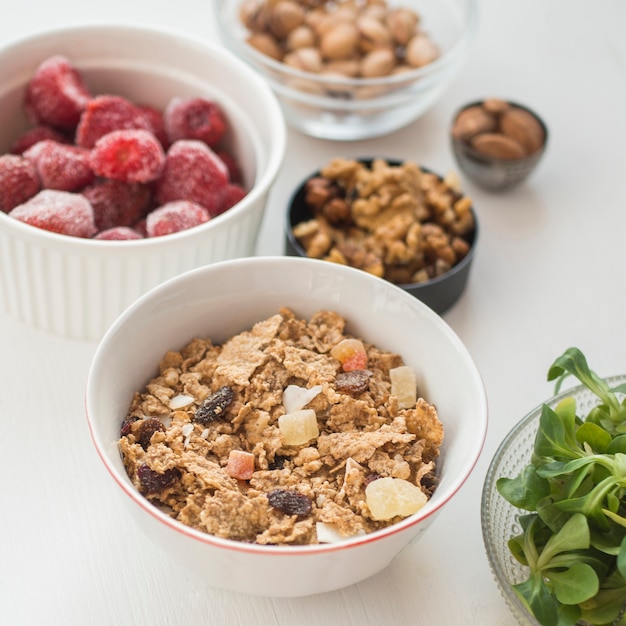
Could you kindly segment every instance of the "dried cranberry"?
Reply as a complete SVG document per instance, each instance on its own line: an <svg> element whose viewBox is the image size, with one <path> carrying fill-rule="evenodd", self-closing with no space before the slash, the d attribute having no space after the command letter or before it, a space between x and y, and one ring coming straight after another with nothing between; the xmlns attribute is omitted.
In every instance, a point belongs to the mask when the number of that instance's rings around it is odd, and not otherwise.
<svg viewBox="0 0 626 626"><path fill-rule="evenodd" d="M162 422L157 418L149 418L144 420L139 430L138 437L139 443L145 451L150 445L152 435L156 432L162 432L166 430Z"/></svg>
<svg viewBox="0 0 626 626"><path fill-rule="evenodd" d="M234 398L234 394L231 388L227 386L223 386L204 400L197 409L194 415L194 420L201 423L206 424L224 417L226 408L230 405Z"/></svg>
<svg viewBox="0 0 626 626"><path fill-rule="evenodd" d="M267 494L269 504L274 508L279 510L287 515L307 516L311 511L312 507L311 499L305 495L293 490L277 489Z"/></svg>
<svg viewBox="0 0 626 626"><path fill-rule="evenodd" d="M366 370L353 370L349 371L338 373L335 380L335 384L337 391L354 395L359 395L365 392L369 386L369 380L371 376L370 372Z"/></svg>
<svg viewBox="0 0 626 626"><path fill-rule="evenodd" d="M131 416L125 418L122 423L120 431L120 436L123 437L128 435L131 431L131 427L133 423L139 420L139 417L135 416Z"/></svg>
<svg viewBox="0 0 626 626"><path fill-rule="evenodd" d="M148 465L144 463L137 468L137 474L142 486L148 494L153 494L173 485L180 477L180 471L176 468L169 469L162 473L159 473L151 469Z"/></svg>

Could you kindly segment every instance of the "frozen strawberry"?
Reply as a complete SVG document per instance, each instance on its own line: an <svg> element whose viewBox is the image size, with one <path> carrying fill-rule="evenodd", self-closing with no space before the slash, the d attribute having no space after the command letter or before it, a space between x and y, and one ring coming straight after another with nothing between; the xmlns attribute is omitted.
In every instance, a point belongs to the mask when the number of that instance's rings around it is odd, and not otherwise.
<svg viewBox="0 0 626 626"><path fill-rule="evenodd" d="M193 139L202 141L213 148L217 146L226 132L227 122L224 114L219 106L213 102L199 97L189 98L175 97L170 101L163 114L166 133L171 143L183 139Z"/></svg>
<svg viewBox="0 0 626 626"><path fill-rule="evenodd" d="M103 230L96 234L93 238L99 240L116 240L120 241L125 240L135 240L145 238L139 232L131 228L124 226L118 226L104 230Z"/></svg>
<svg viewBox="0 0 626 626"><path fill-rule="evenodd" d="M44 140L36 144L24 152L23 156L34 164L43 188L67 191L76 191L92 183L94 179L94 174L89 164L90 154L89 150L71 145L57 142L53 140Z"/></svg>
<svg viewBox="0 0 626 626"><path fill-rule="evenodd" d="M147 215L146 220L146 228L148 237L154 237L166 235L188 229L208 221L210 217L207 211L201 206L193 202L185 201L175 201L166 204L156 209Z"/></svg>
<svg viewBox="0 0 626 626"><path fill-rule="evenodd" d="M133 183L104 179L82 190L82 194L89 200L93 208L96 227L100 230L110 229L116 226L131 226L145 215L149 206L152 193L150 187L139 183Z"/></svg>
<svg viewBox="0 0 626 626"><path fill-rule="evenodd" d="M229 179L231 183L242 184L242 178L240 168L238 163L235 157L231 153L227 151L222 149L223 150L216 150L216 153L220 159L224 162L229 172Z"/></svg>
<svg viewBox="0 0 626 626"><path fill-rule="evenodd" d="M201 205L206 208L211 216L218 214L221 208L226 187L228 183L228 171L224 163L211 148L202 142L195 140L179 140L170 147L166 155L165 163L161 176L156 183L156 197L159 205L178 200L187 200Z"/></svg>
<svg viewBox="0 0 626 626"><path fill-rule="evenodd" d="M23 222L52 232L78 237L91 238L96 232L92 207L87 199L82 195L69 192L54 190L42 190L36 195L12 210L8 215Z"/></svg>
<svg viewBox="0 0 626 626"><path fill-rule="evenodd" d="M22 133L11 145L10 152L14 154L21 154L37 143L44 140L52 140L61 143L69 143L68 138L63 134L50 127L39 125L31 128Z"/></svg>
<svg viewBox="0 0 626 626"><path fill-rule="evenodd" d="M75 141L77 145L91 149L99 139L110 132L117 130L134 129L152 130L152 124L143 111L128 99L115 95L100 95L90 101L81 117L76 130Z"/></svg>
<svg viewBox="0 0 626 626"><path fill-rule="evenodd" d="M36 195L40 189L40 183L35 168L32 163L18 155L12 155L6 154L0 156L0 211L7 213L15 207L25 202L30 198Z"/></svg>
<svg viewBox="0 0 626 626"><path fill-rule="evenodd" d="M226 186L219 213L222 213L232 207L240 201L246 196L246 192L244 188L239 185L230 183Z"/></svg>
<svg viewBox="0 0 626 626"><path fill-rule="evenodd" d="M161 111L148 105L137 105L138 110L142 112L149 123L151 132L157 137L165 151L169 147L170 143L165 130L163 115Z"/></svg>
<svg viewBox="0 0 626 626"><path fill-rule="evenodd" d="M146 183L154 180L161 174L165 161L165 156L161 144L150 131L130 129L114 131L98 139L91 152L90 163L93 170L97 175L119 181Z"/></svg>
<svg viewBox="0 0 626 626"><path fill-rule="evenodd" d="M67 58L61 55L54 55L45 60L35 71L26 88L24 106L27 114L33 124L41 124L64 130L74 130L79 121L81 115L92 97L86 84L78 71Z"/></svg>

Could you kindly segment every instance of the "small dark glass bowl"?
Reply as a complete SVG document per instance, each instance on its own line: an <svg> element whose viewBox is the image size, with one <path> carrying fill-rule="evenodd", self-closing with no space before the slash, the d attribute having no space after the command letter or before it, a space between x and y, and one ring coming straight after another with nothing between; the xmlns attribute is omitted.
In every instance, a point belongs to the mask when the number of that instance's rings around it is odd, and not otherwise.
<svg viewBox="0 0 626 626"><path fill-rule="evenodd" d="M471 147L467 142L454 137L450 133L453 154L460 169L467 177L485 189L493 191L504 191L517 186L527 179L534 170L545 153L548 140L548 129L544 122L534 111L516 102L508 101L510 105L528 112L540 123L544 132L544 140L541 148L529 156L519 159L500 159L483 155ZM459 109L453 117L452 125L463 110L482 104L482 101L476 101L468 104Z"/></svg>
<svg viewBox="0 0 626 626"><path fill-rule="evenodd" d="M466 288L474 256L478 238L478 222L473 208L472 213L474 217L474 230L470 237L466 238L470 246L469 252L459 263L443 274L424 282L402 284L398 285L424 303L440 315L449 310L459 299ZM292 195L288 205L285 226L285 255L306 257L307 253L294 235L293 228L298 224L314 217L312 210L305 201L306 189L306 183L310 178L321 175L318 171L306 177ZM390 164L397 165L402 162L389 159L384 159ZM363 163L370 165L373 159L358 159ZM430 171L422 167L422 171Z"/></svg>

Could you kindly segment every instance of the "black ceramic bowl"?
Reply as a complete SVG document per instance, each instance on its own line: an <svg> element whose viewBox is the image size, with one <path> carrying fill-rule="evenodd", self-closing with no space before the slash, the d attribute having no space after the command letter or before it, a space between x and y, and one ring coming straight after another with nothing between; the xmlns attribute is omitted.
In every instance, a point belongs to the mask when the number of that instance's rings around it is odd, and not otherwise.
<svg viewBox="0 0 626 626"><path fill-rule="evenodd" d="M474 256L478 238L478 222L473 208L474 228L470 236L465 238L470 245L470 249L466 256L448 271L441 275L424 282L400 284L399 286L423 302L440 315L449 310L458 300L466 288ZM285 228L285 254L289 256L296 256L307 257L306 251L296 238L292 229L299 223L312 219L314 215L312 210L305 200L307 180L321 174L317 171L306 177L292 195L288 205ZM359 159L363 163L370 165L373 159ZM396 165L401 162L387 159L388 164ZM422 167L423 171L430 171Z"/></svg>

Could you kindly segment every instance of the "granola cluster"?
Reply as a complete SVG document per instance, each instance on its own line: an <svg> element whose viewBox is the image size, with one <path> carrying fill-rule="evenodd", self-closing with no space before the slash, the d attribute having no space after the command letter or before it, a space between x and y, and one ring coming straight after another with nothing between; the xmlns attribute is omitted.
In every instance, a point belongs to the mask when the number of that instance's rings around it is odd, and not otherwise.
<svg viewBox="0 0 626 626"><path fill-rule="evenodd" d="M470 251L475 227L470 198L461 194L453 177L443 179L411 162L393 164L381 159L374 159L371 165L357 160L337 158L328 163L317 175L306 182L305 201L313 217L293 226L293 234L309 256L356 267L397 284L405 284L425 282L448 271L463 259Z"/></svg>
<svg viewBox="0 0 626 626"><path fill-rule="evenodd" d="M159 366L159 374L135 395L121 429L119 445L127 473L138 490L154 504L184 524L219 537L261 544L315 544L370 532L391 525L417 509L405 506L417 494L420 507L436 488L435 465L443 438L443 428L434 407L405 385L407 368L400 357L346 334L344 318L332 311L320 311L306 321L285 308L218 346L208 338L195 338L181 350L166 352Z"/></svg>

